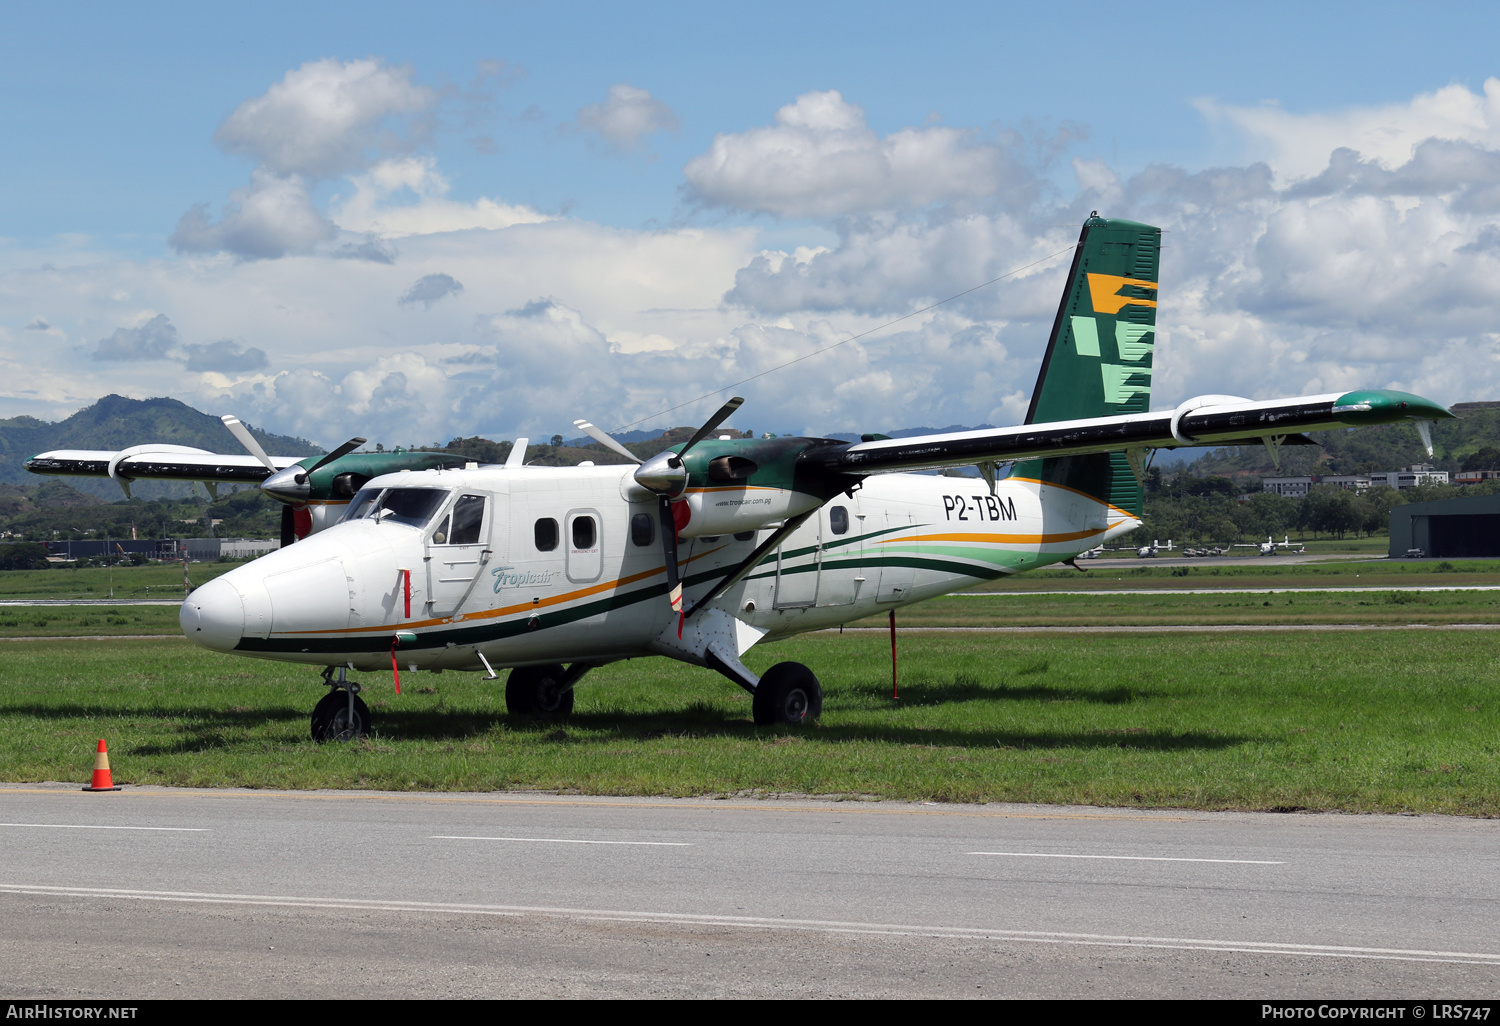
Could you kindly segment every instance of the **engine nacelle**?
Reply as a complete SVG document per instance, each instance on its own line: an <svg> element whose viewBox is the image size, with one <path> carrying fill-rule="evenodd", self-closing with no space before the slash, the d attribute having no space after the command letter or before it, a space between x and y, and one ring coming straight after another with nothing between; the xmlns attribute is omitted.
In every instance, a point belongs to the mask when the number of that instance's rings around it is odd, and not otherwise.
<svg viewBox="0 0 1500 1026"><path fill-rule="evenodd" d="M690 489L683 501L692 512L688 522L679 532L680 536L690 538L727 535L757 530L816 508L824 501L813 495L789 489L749 486L728 486Z"/></svg>

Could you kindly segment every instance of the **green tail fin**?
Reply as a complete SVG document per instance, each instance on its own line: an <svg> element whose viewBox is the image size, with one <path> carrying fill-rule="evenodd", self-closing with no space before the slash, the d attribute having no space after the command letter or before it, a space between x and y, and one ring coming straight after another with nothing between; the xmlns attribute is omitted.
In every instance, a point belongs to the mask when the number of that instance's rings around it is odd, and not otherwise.
<svg viewBox="0 0 1500 1026"><path fill-rule="evenodd" d="M1155 330L1161 229L1132 221L1102 219L1095 214L1084 225L1025 423L1040 423L1144 412L1149 409ZM1138 517L1143 510L1143 493L1123 452L1027 461L1015 466L1011 476L1036 479L1084 491Z"/></svg>

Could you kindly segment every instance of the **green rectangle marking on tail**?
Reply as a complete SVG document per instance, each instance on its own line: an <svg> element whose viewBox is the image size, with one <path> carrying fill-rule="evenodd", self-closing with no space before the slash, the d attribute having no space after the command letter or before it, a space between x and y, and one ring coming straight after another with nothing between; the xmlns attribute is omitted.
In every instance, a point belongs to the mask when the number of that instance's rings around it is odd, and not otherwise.
<svg viewBox="0 0 1500 1026"><path fill-rule="evenodd" d="M1149 409L1155 336L1161 229L1132 221L1100 219L1096 214L1085 221L1025 423L1041 423L1145 412ZM1031 478L1082 490L1138 517L1143 509L1143 493L1123 452L1027 461L1015 466L1013 477Z"/></svg>

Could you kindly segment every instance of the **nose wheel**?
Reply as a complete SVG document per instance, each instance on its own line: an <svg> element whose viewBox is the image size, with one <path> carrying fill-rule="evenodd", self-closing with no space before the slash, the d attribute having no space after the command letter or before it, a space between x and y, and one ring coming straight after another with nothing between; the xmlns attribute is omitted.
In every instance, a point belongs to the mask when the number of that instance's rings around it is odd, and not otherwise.
<svg viewBox="0 0 1500 1026"><path fill-rule="evenodd" d="M332 667L323 673L324 684L330 688L329 693L316 704L311 716L311 737L315 742L356 740L368 736L371 720L370 711L358 694L361 689L358 683L346 679L346 670L342 666L338 671L338 680L332 679Z"/></svg>

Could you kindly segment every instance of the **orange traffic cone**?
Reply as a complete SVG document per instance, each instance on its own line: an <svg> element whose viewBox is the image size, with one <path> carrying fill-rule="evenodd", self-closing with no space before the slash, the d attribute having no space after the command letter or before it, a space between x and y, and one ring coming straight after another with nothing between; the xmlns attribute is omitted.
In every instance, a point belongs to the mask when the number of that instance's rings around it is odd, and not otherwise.
<svg viewBox="0 0 1500 1026"><path fill-rule="evenodd" d="M101 738L98 742L95 763L90 786L82 788L83 791L113 791L120 790L121 786L113 785L105 740Z"/></svg>

